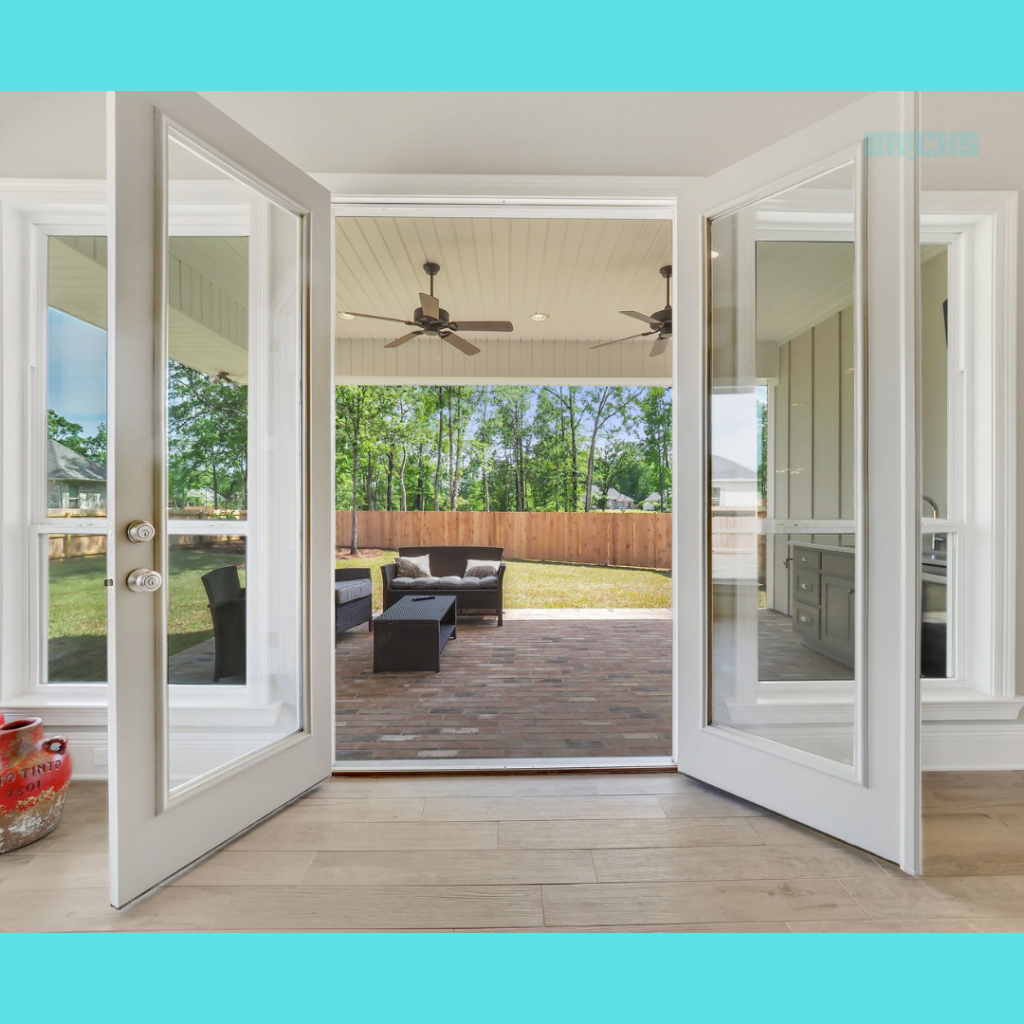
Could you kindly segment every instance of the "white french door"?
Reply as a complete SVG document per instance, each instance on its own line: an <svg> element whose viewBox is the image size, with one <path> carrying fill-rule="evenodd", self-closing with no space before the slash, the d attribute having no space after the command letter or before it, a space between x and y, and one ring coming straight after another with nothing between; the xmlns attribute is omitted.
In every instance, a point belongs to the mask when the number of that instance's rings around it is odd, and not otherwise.
<svg viewBox="0 0 1024 1024"><path fill-rule="evenodd" d="M327 191L195 93L112 93L108 99L108 152L113 516L110 521L110 781L112 904L121 907L330 775L333 754L332 689L333 418L330 199Z"/></svg>
<svg viewBox="0 0 1024 1024"><path fill-rule="evenodd" d="M701 437L701 444L676 446L679 499L675 507L677 598L677 753L679 770L898 863L909 872L918 867L918 501L916 407L917 180L912 148L917 118L913 94L877 93L686 189L679 200L677 275L681 329L677 342L676 438Z"/></svg>

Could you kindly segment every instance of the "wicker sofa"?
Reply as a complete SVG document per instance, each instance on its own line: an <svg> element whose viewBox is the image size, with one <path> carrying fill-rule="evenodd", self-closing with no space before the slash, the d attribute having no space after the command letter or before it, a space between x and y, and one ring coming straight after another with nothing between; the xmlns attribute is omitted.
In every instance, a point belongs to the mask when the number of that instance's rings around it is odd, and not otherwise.
<svg viewBox="0 0 1024 1024"><path fill-rule="evenodd" d="M357 625L367 622L369 631L373 630L372 611L372 591L371 572L369 568L335 568L335 634L336 644L343 632Z"/></svg>
<svg viewBox="0 0 1024 1024"><path fill-rule="evenodd" d="M395 583L397 566L392 562L381 567L383 582L383 605L385 610L410 593L455 596L458 614L487 614L496 616L498 626L503 626L503 578L506 566L502 561L503 548L496 547L434 546L430 547L399 547L398 557L418 557L429 554L431 572L440 582L426 586L419 585L419 581L404 585ZM499 565L497 576L491 581L464 576L468 559L489 560Z"/></svg>

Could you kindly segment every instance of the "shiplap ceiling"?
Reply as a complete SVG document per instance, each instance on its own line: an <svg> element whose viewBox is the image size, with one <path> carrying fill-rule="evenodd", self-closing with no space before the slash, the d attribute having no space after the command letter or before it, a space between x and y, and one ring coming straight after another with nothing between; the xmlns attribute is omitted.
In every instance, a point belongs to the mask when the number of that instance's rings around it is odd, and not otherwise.
<svg viewBox="0 0 1024 1024"><path fill-rule="evenodd" d="M442 268L435 280L435 292L453 320L509 319L516 326L513 335L464 332L481 349L501 341L551 341L591 343L625 337L645 329L642 322L621 315L618 310L631 309L649 314L665 306L665 282L658 270L673 259L670 220L631 220L338 217L336 270L338 309L409 319L430 281L421 268L426 261L438 262ZM347 320L336 317L337 340L389 340L407 332L403 325L363 319ZM529 319L534 311L549 314L542 323Z"/></svg>
<svg viewBox="0 0 1024 1024"><path fill-rule="evenodd" d="M852 304L854 297L854 247L852 242L780 241L758 241L756 253L756 334L758 342L787 342Z"/></svg>

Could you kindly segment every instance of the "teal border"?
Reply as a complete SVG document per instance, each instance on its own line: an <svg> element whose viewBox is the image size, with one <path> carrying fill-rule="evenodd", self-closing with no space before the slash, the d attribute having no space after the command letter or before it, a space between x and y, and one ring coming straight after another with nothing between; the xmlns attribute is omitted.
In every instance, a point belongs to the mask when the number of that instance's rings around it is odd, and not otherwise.
<svg viewBox="0 0 1024 1024"><path fill-rule="evenodd" d="M34 1016L84 1023L174 1021L261 1024L265 1021L378 1024L529 1022L648 1024L827 1021L831 1024L899 1021L960 1022L985 1019L1006 998L1006 1010L1018 1017L1016 986L999 982L1019 975L1021 940L986 936L575 935L136 935L100 936L0 936L0 953L5 964L3 1000L12 1021Z"/></svg>
<svg viewBox="0 0 1024 1024"><path fill-rule="evenodd" d="M1021 87L1019 7L938 0L925 6L868 0L846 5L790 0L784 3L665 0L645 3L518 0L495 4L472 0L358 0L269 2L265 0L180 0L172 5L106 0L102 3L12 0L0 9L4 53L0 62L0 90L155 89L238 90L737 90L1012 89Z"/></svg>

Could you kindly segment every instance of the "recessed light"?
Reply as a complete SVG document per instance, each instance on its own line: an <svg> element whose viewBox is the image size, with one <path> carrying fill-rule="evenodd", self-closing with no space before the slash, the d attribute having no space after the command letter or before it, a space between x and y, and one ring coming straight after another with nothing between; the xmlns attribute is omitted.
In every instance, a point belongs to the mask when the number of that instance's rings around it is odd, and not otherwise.
<svg viewBox="0 0 1024 1024"><path fill-rule="evenodd" d="M356 319L354 315L348 312L339 312L339 317L346 320L351 320Z"/></svg>
<svg viewBox="0 0 1024 1024"><path fill-rule="evenodd" d="M545 321L550 316L547 313L535 312L530 315L530 319L538 322Z"/></svg>
<svg viewBox="0 0 1024 1024"><path fill-rule="evenodd" d="M712 259L718 258L719 254L717 251L712 250L710 255Z"/></svg>

